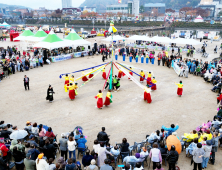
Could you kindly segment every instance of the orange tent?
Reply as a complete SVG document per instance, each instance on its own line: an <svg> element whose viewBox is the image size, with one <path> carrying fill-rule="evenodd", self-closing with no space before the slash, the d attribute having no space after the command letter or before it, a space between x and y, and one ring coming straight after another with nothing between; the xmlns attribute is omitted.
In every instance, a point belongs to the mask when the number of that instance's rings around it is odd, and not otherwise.
<svg viewBox="0 0 222 170"><path fill-rule="evenodd" d="M176 150L178 153L179 155L181 152L182 148L180 140L175 136L174 135L170 135L170 137L169 135L166 141L167 147L169 151L171 150L171 146L174 145L176 149Z"/></svg>

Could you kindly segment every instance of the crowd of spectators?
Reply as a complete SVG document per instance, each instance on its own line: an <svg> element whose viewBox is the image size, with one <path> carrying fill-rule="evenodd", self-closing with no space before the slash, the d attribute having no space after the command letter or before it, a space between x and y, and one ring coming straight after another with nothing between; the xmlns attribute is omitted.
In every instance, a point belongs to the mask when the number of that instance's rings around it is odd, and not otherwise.
<svg viewBox="0 0 222 170"><path fill-rule="evenodd" d="M78 126L70 133L62 133L61 138L57 140L57 135L55 135L51 127L27 121L24 128L29 134L23 139L10 139L10 135L18 130L17 126L13 126L2 121L0 123L0 169L5 170L14 166L15 166L17 170L36 170L78 170L82 169L93 170L112 170L116 168L118 164L123 164L118 166L126 170L130 169L135 170L142 170L146 165L150 166L149 160L152 164L153 170L165 170L162 166L164 160L168 162L170 170L179 166L178 162L179 156L185 147L186 149L186 157L192 157L191 161L194 165L194 170L208 167L207 166L208 162L214 165L219 143L222 144L222 140L221 135L222 131L221 127L222 123L219 115L222 110L222 106L216 116L215 116L213 121L209 121L205 124L198 126L197 129L183 135L180 139L177 135L178 125L171 124L169 128L162 126L160 130L157 130L146 137L142 142L138 143L135 142L131 147L126 138L123 138L121 143L116 143L113 147L110 143L110 139L105 130L105 127L102 127L102 131L98 133L91 151L87 145L87 137L83 133L83 128ZM170 139L170 138L174 137L172 145ZM175 141L179 142L176 145ZM82 155L81 160L79 157Z"/></svg>

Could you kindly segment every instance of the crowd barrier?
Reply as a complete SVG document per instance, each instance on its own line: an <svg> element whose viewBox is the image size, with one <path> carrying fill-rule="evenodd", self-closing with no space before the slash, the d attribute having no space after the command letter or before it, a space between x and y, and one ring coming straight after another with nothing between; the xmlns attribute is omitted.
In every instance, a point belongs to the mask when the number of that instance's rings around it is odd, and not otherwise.
<svg viewBox="0 0 222 170"><path fill-rule="evenodd" d="M56 56L52 56L50 57L52 61L53 62L57 62L67 60L73 58L81 57L82 53L83 53L84 56L86 56L90 53L88 51L85 51L81 52L71 53L69 54Z"/></svg>

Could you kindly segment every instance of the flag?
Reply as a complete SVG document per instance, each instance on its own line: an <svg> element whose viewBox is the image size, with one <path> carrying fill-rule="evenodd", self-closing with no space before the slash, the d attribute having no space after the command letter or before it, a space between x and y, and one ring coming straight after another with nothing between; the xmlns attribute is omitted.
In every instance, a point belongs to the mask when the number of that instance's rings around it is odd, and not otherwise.
<svg viewBox="0 0 222 170"><path fill-rule="evenodd" d="M122 0L118 0L118 3L122 3Z"/></svg>

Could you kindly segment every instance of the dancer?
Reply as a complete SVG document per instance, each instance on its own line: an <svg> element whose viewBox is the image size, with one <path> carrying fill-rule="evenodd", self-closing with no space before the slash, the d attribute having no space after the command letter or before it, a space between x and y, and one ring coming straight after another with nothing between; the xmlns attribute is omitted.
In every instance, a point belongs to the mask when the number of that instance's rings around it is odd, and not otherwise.
<svg viewBox="0 0 222 170"><path fill-rule="evenodd" d="M146 64L150 63L149 62L149 55L150 54L146 53Z"/></svg>
<svg viewBox="0 0 222 170"><path fill-rule="evenodd" d="M50 84L49 87L47 91L47 95L46 100L50 100L49 101L51 104L53 101L53 93L55 93L53 90L53 89Z"/></svg>
<svg viewBox="0 0 222 170"><path fill-rule="evenodd" d="M115 59L118 60L118 51L116 51L115 54Z"/></svg>
<svg viewBox="0 0 222 170"><path fill-rule="evenodd" d="M150 85L151 83L151 79L152 75L150 71L149 74L147 71L148 76L147 81L147 85Z"/></svg>
<svg viewBox="0 0 222 170"><path fill-rule="evenodd" d="M78 93L77 91L78 87L78 83L75 83L74 85L75 97L77 97Z"/></svg>
<svg viewBox="0 0 222 170"><path fill-rule="evenodd" d="M97 98L97 108L102 109L103 105L103 100L102 95L103 95L101 90L99 90L99 92L96 97L95 95L96 100Z"/></svg>
<svg viewBox="0 0 222 170"><path fill-rule="evenodd" d="M123 74L124 73L120 70L122 69L119 69L118 74L118 78L121 78Z"/></svg>
<svg viewBox="0 0 222 170"><path fill-rule="evenodd" d="M65 79L64 87L70 86L69 85L69 79L70 75L69 77L67 73L65 76L63 76L61 77Z"/></svg>
<svg viewBox="0 0 222 170"><path fill-rule="evenodd" d="M105 68L101 71L103 71L102 76L106 81L106 73Z"/></svg>
<svg viewBox="0 0 222 170"><path fill-rule="evenodd" d="M156 90L157 89L156 85L157 81L154 76L152 80L151 79L152 85L151 90Z"/></svg>
<svg viewBox="0 0 222 170"><path fill-rule="evenodd" d="M130 69L129 73L132 77L133 76L132 67L129 67L129 71ZM130 80L131 80L129 76L128 78Z"/></svg>
<svg viewBox="0 0 222 170"><path fill-rule="evenodd" d="M69 97L72 101L73 100L75 99L75 91L73 83L70 83L69 90Z"/></svg>
<svg viewBox="0 0 222 170"><path fill-rule="evenodd" d="M120 79L117 79L116 92L119 91L120 87Z"/></svg>
<svg viewBox="0 0 222 170"><path fill-rule="evenodd" d="M74 75L72 75L69 80L69 82L70 82L74 83L75 79L74 80Z"/></svg>
<svg viewBox="0 0 222 170"><path fill-rule="evenodd" d="M111 102L112 104L112 99L111 101L112 97L111 90L109 89L107 93L106 98L104 104L105 106L109 106L110 104Z"/></svg>
<svg viewBox="0 0 222 170"><path fill-rule="evenodd" d="M151 90L149 85L146 85L148 86L144 88L144 101L145 101L150 104L152 102L151 95Z"/></svg>
<svg viewBox="0 0 222 170"><path fill-rule="evenodd" d="M140 79L141 84L144 80L145 78L145 74L142 69L140 73L139 72L140 78Z"/></svg>
<svg viewBox="0 0 222 170"><path fill-rule="evenodd" d="M132 53L130 53L129 60L131 63L133 58L133 57Z"/></svg>
<svg viewBox="0 0 222 170"><path fill-rule="evenodd" d="M82 75L82 81L86 82L87 80L88 82L88 78L86 77L84 72L82 72L83 77Z"/></svg>
<svg viewBox="0 0 222 170"><path fill-rule="evenodd" d="M123 52L123 61L125 61L125 56L126 58L125 52Z"/></svg>
<svg viewBox="0 0 222 170"><path fill-rule="evenodd" d="M138 62L138 57L139 59L138 52L135 58L137 64Z"/></svg>
<svg viewBox="0 0 222 170"><path fill-rule="evenodd" d="M183 85L181 80L179 83L175 83L177 82L174 83L178 86L177 93L180 98L182 95L183 89Z"/></svg>
<svg viewBox="0 0 222 170"><path fill-rule="evenodd" d="M95 75L92 73L90 75L89 73L89 79L93 77ZM94 71L94 68L92 68L92 72Z"/></svg>
<svg viewBox="0 0 222 170"><path fill-rule="evenodd" d="M141 63L144 63L144 55L142 53L141 58Z"/></svg>

